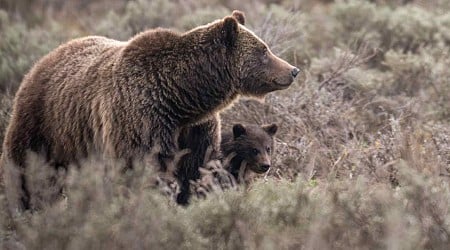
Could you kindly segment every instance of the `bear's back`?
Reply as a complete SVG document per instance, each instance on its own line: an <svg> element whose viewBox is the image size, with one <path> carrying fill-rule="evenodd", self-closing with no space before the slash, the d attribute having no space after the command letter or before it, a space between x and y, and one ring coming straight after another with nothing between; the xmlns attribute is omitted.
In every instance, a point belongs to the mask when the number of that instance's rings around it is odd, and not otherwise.
<svg viewBox="0 0 450 250"><path fill-rule="evenodd" d="M24 79L17 93L14 106L15 111L11 121L9 132L5 139L6 149L10 149L12 145L20 144L19 138L39 138L40 144L58 145L47 149L59 158L70 160L99 146L92 145L92 137L100 136L98 128L105 125L104 118L92 115L107 109L110 102L107 98L109 91L107 86L111 85L112 69L120 50L126 43L105 38L92 36L73 40L60 46L38 61ZM22 154L17 161L23 161ZM27 143L22 143L25 147Z"/></svg>

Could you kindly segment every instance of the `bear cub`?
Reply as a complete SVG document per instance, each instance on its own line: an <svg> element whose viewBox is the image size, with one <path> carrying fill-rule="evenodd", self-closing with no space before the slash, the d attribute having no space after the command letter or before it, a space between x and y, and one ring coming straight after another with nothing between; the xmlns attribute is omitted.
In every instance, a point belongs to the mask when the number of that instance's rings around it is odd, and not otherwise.
<svg viewBox="0 0 450 250"><path fill-rule="evenodd" d="M256 125L249 125L235 124L233 127L232 132L226 132L222 133L221 147L223 154L223 159L225 163L225 167L234 177L238 183L242 182L249 174L254 173L261 174L267 172L271 165L271 157L274 147L274 136L278 129L278 125L274 124L260 126Z"/></svg>

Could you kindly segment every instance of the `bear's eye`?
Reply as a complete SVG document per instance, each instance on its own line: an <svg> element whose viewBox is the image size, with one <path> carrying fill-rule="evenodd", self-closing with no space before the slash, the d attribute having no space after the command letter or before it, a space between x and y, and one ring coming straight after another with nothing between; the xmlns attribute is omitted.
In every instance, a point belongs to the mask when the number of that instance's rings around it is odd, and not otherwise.
<svg viewBox="0 0 450 250"><path fill-rule="evenodd" d="M270 147L266 147L266 152L269 153L271 152L271 148Z"/></svg>
<svg viewBox="0 0 450 250"><path fill-rule="evenodd" d="M255 148L252 149L252 154L254 155L258 155L259 154L259 150Z"/></svg>
<svg viewBox="0 0 450 250"><path fill-rule="evenodd" d="M268 51L266 50L264 50L262 60L262 61L265 65L268 61Z"/></svg>

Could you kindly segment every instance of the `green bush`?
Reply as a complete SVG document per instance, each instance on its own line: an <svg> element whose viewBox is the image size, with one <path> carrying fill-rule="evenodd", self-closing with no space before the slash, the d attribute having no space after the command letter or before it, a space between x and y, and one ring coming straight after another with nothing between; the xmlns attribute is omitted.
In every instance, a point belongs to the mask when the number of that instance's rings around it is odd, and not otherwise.
<svg viewBox="0 0 450 250"><path fill-rule="evenodd" d="M447 119L449 114L449 100L450 100L448 80L450 76L446 68L448 64L448 60L445 56L439 55L433 55L433 53L439 53L440 49L436 52L432 49L421 49L418 54L414 54L410 53L406 54L396 51L388 51L385 56L384 66L387 66L391 73L387 78L380 93L384 95L395 95L402 94L410 96L417 96L418 101L420 101L422 106L420 112L427 116L432 116L436 119Z"/></svg>
<svg viewBox="0 0 450 250"><path fill-rule="evenodd" d="M138 33L146 30L150 28L162 27L169 28L174 26L176 18L181 14L180 9L175 2L161 0L153 1L137 0L128 2L123 13L115 11L110 11L106 17L97 24L98 20L87 20L88 25L94 27L92 30L95 34L100 34L115 39L122 40L126 40Z"/></svg>
<svg viewBox="0 0 450 250"><path fill-rule="evenodd" d="M305 64L305 61L309 60L307 51L310 49L305 41L305 27L308 25L303 15L299 12L291 11L277 5L271 5L266 8L262 9L257 20L249 20L249 24L252 30L264 40L275 54L281 56L290 62L297 65Z"/></svg>
<svg viewBox="0 0 450 250"><path fill-rule="evenodd" d="M332 9L332 14L339 24L335 32L340 33L337 40L345 44L349 44L355 41L363 40L382 50L382 52L386 52L391 49L400 50L404 52L417 52L420 47L430 45L435 45L442 41L442 38L447 36L445 21L446 17L413 5L409 5L392 9L385 6L380 6L364 1L352 1L342 1L335 4Z"/></svg>
<svg viewBox="0 0 450 250"><path fill-rule="evenodd" d="M5 93L1 93L0 96L0 142L3 142L4 136L4 134L10 118L11 109L12 107L13 97L11 94Z"/></svg>
<svg viewBox="0 0 450 250"><path fill-rule="evenodd" d="M439 33L441 37L441 38L446 44L448 47L450 44L450 12L438 17L438 21L439 29L440 29Z"/></svg>
<svg viewBox="0 0 450 250"><path fill-rule="evenodd" d="M400 49L404 51L410 51L415 52L419 47L437 43L437 38L439 30L436 15L416 6L405 6L407 7L395 9L391 14L386 28L387 32L383 37L383 41L386 48Z"/></svg>
<svg viewBox="0 0 450 250"><path fill-rule="evenodd" d="M419 92L431 87L431 80L432 82L431 74L433 66L435 63L433 58L426 54L414 54L410 53L406 54L391 50L385 54L385 59L384 64L392 71L393 77L393 81L390 86L386 86L387 94L399 94L414 95Z"/></svg>
<svg viewBox="0 0 450 250"><path fill-rule="evenodd" d="M391 10L386 7L380 7L366 1L340 1L332 6L331 13L332 16L337 22L335 30L335 38L340 45L348 45L359 41L363 41L372 45L372 47L384 49L384 37L380 30L384 31L389 19L389 15L391 15Z"/></svg>
<svg viewBox="0 0 450 250"><path fill-rule="evenodd" d="M30 28L26 25L20 22L13 22L9 17L7 13L0 9L0 33L2 34L0 38L0 89L4 91L8 89L14 92L17 88L24 75L38 59L56 47L62 42L75 34L66 33L63 28L55 22L51 22L48 27L42 28L43 27Z"/></svg>
<svg viewBox="0 0 450 250"><path fill-rule="evenodd" d="M225 16L229 15L232 11L224 7L220 6L215 8L207 8L209 7L197 9L191 12L186 13L180 18L176 22L176 26L184 30L189 30L198 26L207 24L215 20L223 18Z"/></svg>
<svg viewBox="0 0 450 250"><path fill-rule="evenodd" d="M402 186L394 189L387 185L370 183L367 179L320 181L312 186L301 176L294 181L274 180L256 182L247 190L231 190L221 194L217 193L204 200L195 201L187 208L170 205L165 197L142 186L131 188L125 185L120 176L104 170L115 166L94 161L84 164L80 171L72 171L68 174L67 199L39 213L21 215L12 219L16 225L18 241L14 244L24 246L28 249L114 249L155 247L159 249L207 249L266 248L289 249L297 247L309 248L359 249L396 247L440 248L449 243L446 234L449 229L450 217L446 213L450 196L450 187L446 181L437 177L425 177L412 169L404 162L395 163ZM130 180L143 184L149 173L145 173ZM12 238L6 234L2 245L12 244ZM3 223L8 218L1 217Z"/></svg>

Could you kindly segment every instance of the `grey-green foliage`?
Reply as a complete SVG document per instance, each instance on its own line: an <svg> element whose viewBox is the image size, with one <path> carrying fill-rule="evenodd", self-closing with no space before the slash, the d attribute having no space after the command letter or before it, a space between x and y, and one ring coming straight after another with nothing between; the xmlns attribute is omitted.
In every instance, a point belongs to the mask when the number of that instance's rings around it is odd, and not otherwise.
<svg viewBox="0 0 450 250"><path fill-rule="evenodd" d="M56 47L63 41L72 36L70 33L63 32L61 26L53 22L43 29L42 27L30 28L25 23L11 21L6 11L0 10L0 89L10 89L15 90L19 84L24 75L38 59Z"/></svg>
<svg viewBox="0 0 450 250"><path fill-rule="evenodd" d="M3 142L6 127L7 127L10 117L11 109L12 107L13 97L11 93L3 93L1 94L0 95L0 142Z"/></svg>
<svg viewBox="0 0 450 250"><path fill-rule="evenodd" d="M205 245L201 235L196 235L190 227L189 218L183 211L156 191L151 189L152 178L154 174L150 166L136 165L136 175L124 175L121 171L123 165L117 162L92 159L82 163L83 167L79 171L72 167L66 174L63 170L59 175L64 181L64 197L51 205L43 205L41 211L31 216L27 213L15 218L17 232L20 236L20 241L29 249L143 249L150 247L158 249L197 249ZM42 159L36 156L30 156L27 161L33 163L27 172L30 188L37 197L45 198L48 189L42 186L42 172L49 170L53 172L49 166L41 165ZM2 217L2 223L7 223L8 218Z"/></svg>
<svg viewBox="0 0 450 250"><path fill-rule="evenodd" d="M352 43L355 41L360 40L373 44L374 47L380 47L383 43L383 39L382 34L378 31L387 25L387 18L389 14L389 9L386 7L378 7L374 4L366 1L341 1L334 4L331 10L331 14L337 22L335 32L336 40L344 45Z"/></svg>
<svg viewBox="0 0 450 250"><path fill-rule="evenodd" d="M449 208L450 188L446 181L437 177L426 177L411 169L407 162L399 161L395 165L399 170L399 177L402 187L393 189L389 185L372 183L362 177L357 179L318 181L313 185L301 175L294 181L280 180L258 181L246 190L232 190L211 195L205 200L196 200L186 208L171 205L166 198L144 186L150 176L147 170L129 180L144 184L137 187L129 187L118 174L111 174L111 170L120 165L92 161L84 164L80 171L70 171L65 192L67 199L38 213L30 215L24 214L13 219L17 227L18 241L29 249L121 249L126 248L139 249L151 247L161 249L226 249L247 248L254 249L267 248L288 249L292 248L351 249L402 247L439 248L449 243L445 235L450 229L450 218L445 211ZM7 223L6 215L2 215L2 222ZM13 236L5 234L6 239Z"/></svg>
<svg viewBox="0 0 450 250"><path fill-rule="evenodd" d="M351 1L342 1L335 4L332 9L332 14L339 24L336 30L337 40L345 44L351 43L356 40L362 40L373 43L375 47L379 47L384 52L392 48L406 52L410 51L415 52L422 46L437 44L447 37L446 21L447 19L445 14L437 14L413 5L409 5L392 9L385 6L380 6L364 1L351 0Z"/></svg>
<svg viewBox="0 0 450 250"><path fill-rule="evenodd" d="M413 95L419 91L426 89L432 86L430 81L434 80L431 77L432 69L436 63L434 58L425 52L418 54L409 53L405 54L397 51L389 50L385 55L384 65L388 67L393 74L393 79L392 86L386 86L389 92L397 94L402 93L402 94Z"/></svg>
<svg viewBox="0 0 450 250"><path fill-rule="evenodd" d="M389 16L386 28L388 33L384 37L385 46L396 48L400 48L404 51L416 51L421 46L432 44L436 44L439 30L436 16L432 13L415 6L405 6L407 7L395 9ZM393 39L389 41L389 37Z"/></svg>
<svg viewBox="0 0 450 250"><path fill-rule="evenodd" d="M273 4L265 8L260 10L259 16L258 20L251 22L251 27L269 46L273 52L293 63L302 63L300 59L305 57L307 53L305 52L308 47L304 40L305 27L308 25L302 13L294 11Z"/></svg>
<svg viewBox="0 0 450 250"><path fill-rule="evenodd" d="M134 0L122 5L124 9L109 7L92 15L80 12L81 20L55 16L48 11L36 25L24 24L20 16L0 11L0 90L0 129L6 128L12 101L12 93L4 92L5 88L16 88L24 74L38 58L68 38L88 33L126 40L136 33L157 26L186 30L228 15L234 9L246 6L247 25L265 40L275 52L303 69L301 77L288 90L273 92L261 103L248 100L239 102L221 114L224 128L229 129L236 122L259 124L277 122L280 126L271 168L267 181L260 180L248 187L208 195L207 200L195 200L187 207L179 207L151 188L149 181L155 173L137 166L131 174L114 174L124 166L118 162L85 162L80 169L70 168L63 193L66 198L37 212L12 218L8 215L3 191L0 184L0 249L27 247L31 249L142 249L151 247L161 249L242 249L443 249L449 245L449 210L450 116L450 73L449 68L450 14L437 8L446 4L444 0L433 0L440 4L432 8L397 4L373 4L368 1L338 1L325 4L309 0L306 8L303 1L283 1L282 5L273 1L201 1L154 1ZM356 55L357 51L348 51L348 45L359 39L380 50L380 57L373 63L354 65L319 90L318 84L340 67L346 55ZM30 160L38 172L30 175L38 179L29 182L34 192L53 189L45 172L49 167L39 159ZM49 196L44 192L40 197L43 205ZM290 7L295 5L302 7L301 11Z"/></svg>
<svg viewBox="0 0 450 250"><path fill-rule="evenodd" d="M175 21L180 15L181 8L180 10L175 2L162 0L151 1L141 0L137 0L128 2L125 9L122 14L116 11L110 11L107 16L98 23L88 23L94 28L90 28L97 34L98 34L121 40L128 40L131 36L150 28L162 27L169 28L174 26Z"/></svg>
<svg viewBox="0 0 450 250"><path fill-rule="evenodd" d="M231 11L225 7L221 6L218 6L213 8L210 7L200 8L184 13L184 15L176 19L176 26L184 30L188 30L196 27L202 25L209 23L215 20L223 18L225 16L230 15Z"/></svg>
<svg viewBox="0 0 450 250"><path fill-rule="evenodd" d="M445 43L448 45L450 44L450 11L445 14L438 17L438 20L439 34Z"/></svg>

